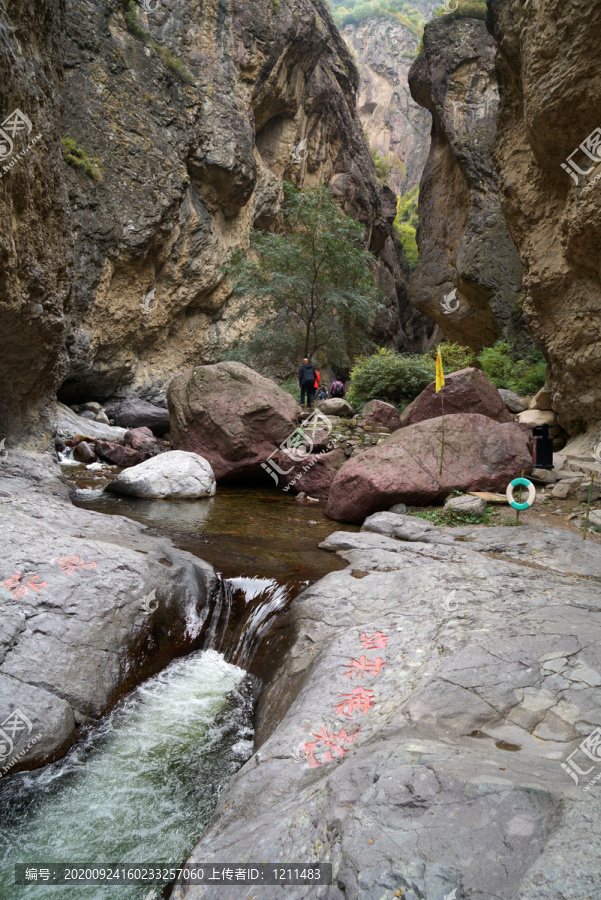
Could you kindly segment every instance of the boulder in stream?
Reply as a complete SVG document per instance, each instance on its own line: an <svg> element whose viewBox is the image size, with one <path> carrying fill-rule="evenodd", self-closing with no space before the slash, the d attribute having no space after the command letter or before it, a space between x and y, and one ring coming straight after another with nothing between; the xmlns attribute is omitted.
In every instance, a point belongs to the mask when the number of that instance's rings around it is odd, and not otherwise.
<svg viewBox="0 0 601 900"><path fill-rule="evenodd" d="M207 460L195 453L176 450L166 452L136 465L119 474L106 488L111 492L124 495L149 499L195 499L214 496L216 489L215 476Z"/></svg>
<svg viewBox="0 0 601 900"><path fill-rule="evenodd" d="M293 434L300 416L300 409L295 399L272 381L239 362L223 362L212 365L200 366L174 378L169 386L168 397L171 420L171 443L174 448L197 453L209 461L218 481L236 478L245 475L252 477L264 474L261 466L276 449Z"/></svg>

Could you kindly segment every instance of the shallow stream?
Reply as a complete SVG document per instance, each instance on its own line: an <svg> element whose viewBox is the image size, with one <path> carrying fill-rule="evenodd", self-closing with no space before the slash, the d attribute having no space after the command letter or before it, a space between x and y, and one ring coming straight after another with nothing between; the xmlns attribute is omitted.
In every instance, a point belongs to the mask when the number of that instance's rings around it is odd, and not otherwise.
<svg viewBox="0 0 601 900"><path fill-rule="evenodd" d="M50 862L95 863L182 863L212 816L220 792L253 751L252 698L261 678L267 677L281 650L274 624L278 614L303 587L342 565L337 557L318 549L319 542L340 526L324 517L323 506L301 505L284 493L263 489L220 488L214 499L173 503L119 498L100 491L106 480L104 471L72 466L64 470L78 487L77 505L107 513L129 516L212 564L222 576L221 591L203 649L176 661L124 698L102 722L92 728L64 759L42 769L0 779L0 900L42 900L49 897L158 900L161 890L149 887L53 887L39 883L21 887L14 886L14 863L46 864Z"/></svg>

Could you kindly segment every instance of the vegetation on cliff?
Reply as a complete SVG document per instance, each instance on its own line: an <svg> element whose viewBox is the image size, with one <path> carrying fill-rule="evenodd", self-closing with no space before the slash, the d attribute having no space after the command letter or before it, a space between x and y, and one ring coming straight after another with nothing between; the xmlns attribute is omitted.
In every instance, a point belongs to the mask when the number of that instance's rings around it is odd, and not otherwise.
<svg viewBox="0 0 601 900"><path fill-rule="evenodd" d="M93 180L99 182L103 180L103 173L101 164L99 159L95 157L89 157L86 151L72 138L64 137L60 139L63 147L63 155L66 163L75 168L79 169L89 176Z"/></svg>
<svg viewBox="0 0 601 900"><path fill-rule="evenodd" d="M365 227L344 214L326 187L298 189L290 183L285 183L285 201L281 209L283 228L278 234L252 229L250 236L250 251L236 251L222 270L232 281L233 293L242 300L229 322L253 322L252 331L236 341L230 350L229 357L280 372L294 370L300 357L323 358L332 366L348 368L349 360L373 346L367 335L371 324L381 308L382 293L374 278L375 256L365 248Z"/></svg>
<svg viewBox="0 0 601 900"><path fill-rule="evenodd" d="M426 21L420 12L411 6L407 0L330 0L330 4L336 24L340 27L349 24L356 25L365 20L372 17L379 17L388 18L399 22L407 27L417 37L421 36Z"/></svg>
<svg viewBox="0 0 601 900"><path fill-rule="evenodd" d="M124 13L124 19L129 32L153 48L159 55L167 68L185 83L192 85L196 85L196 80L177 56L171 52L168 48L161 45L153 39L151 33L140 25L137 16L137 5L135 0L128 0Z"/></svg>
<svg viewBox="0 0 601 900"><path fill-rule="evenodd" d="M416 239L416 232L418 221L418 209L419 187L417 186L402 196L397 196L397 212L393 224L395 231L403 246L410 270L414 270L417 266L418 260L418 249Z"/></svg>

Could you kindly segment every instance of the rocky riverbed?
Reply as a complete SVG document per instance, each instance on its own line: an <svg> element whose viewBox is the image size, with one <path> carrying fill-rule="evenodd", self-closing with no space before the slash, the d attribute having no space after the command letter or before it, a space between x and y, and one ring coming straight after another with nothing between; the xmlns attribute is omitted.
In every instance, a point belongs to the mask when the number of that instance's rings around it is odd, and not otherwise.
<svg viewBox="0 0 601 900"><path fill-rule="evenodd" d="M594 898L600 893L598 807L589 784L601 762L594 749L601 722L597 697L601 679L601 548L569 532L531 528L440 528L407 516L379 512L368 519L359 535L336 531L322 544L350 563L344 571L331 573L303 593L279 623L282 634L293 635L293 645L260 702L257 719L257 751L235 777L190 861L320 861L333 863L333 886L261 888L260 897L315 897L366 900L469 898ZM181 886L173 893L175 900L222 897L221 888ZM231 886L227 898L249 897L248 888Z"/></svg>

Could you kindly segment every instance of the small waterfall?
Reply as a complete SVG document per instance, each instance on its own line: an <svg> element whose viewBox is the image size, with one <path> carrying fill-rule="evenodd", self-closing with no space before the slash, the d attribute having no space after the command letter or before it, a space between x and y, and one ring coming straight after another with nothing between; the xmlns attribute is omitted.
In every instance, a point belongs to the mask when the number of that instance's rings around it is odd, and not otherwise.
<svg viewBox="0 0 601 900"><path fill-rule="evenodd" d="M247 671L263 639L269 631L276 615L283 610L298 588L279 584L275 579L244 577L225 579L225 592L230 595L230 617L232 606L244 602L238 626L228 637L228 648L225 652L228 659ZM226 637L226 628L221 633L221 647Z"/></svg>

